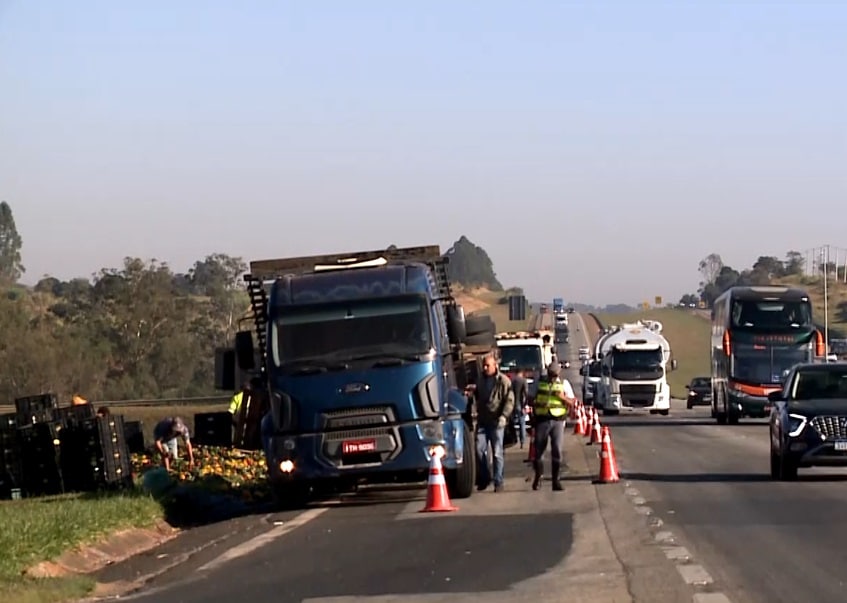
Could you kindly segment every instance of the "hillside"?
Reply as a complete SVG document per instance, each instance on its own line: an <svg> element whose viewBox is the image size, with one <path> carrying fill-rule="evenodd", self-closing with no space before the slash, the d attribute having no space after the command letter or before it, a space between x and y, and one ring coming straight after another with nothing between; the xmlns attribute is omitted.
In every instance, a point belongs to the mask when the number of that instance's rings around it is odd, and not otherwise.
<svg viewBox="0 0 847 603"><path fill-rule="evenodd" d="M847 338L847 285L843 282L835 282L831 277L827 282L827 297L830 338L835 339ZM824 286L823 279L800 276L774 278L771 283L799 288L807 291L813 303L813 313L815 321L822 328L824 324L825 309L824 298Z"/></svg>

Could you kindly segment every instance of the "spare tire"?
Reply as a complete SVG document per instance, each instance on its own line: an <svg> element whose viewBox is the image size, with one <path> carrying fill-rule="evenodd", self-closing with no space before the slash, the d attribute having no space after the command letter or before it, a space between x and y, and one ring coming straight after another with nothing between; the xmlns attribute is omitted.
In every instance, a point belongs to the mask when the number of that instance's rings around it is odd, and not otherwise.
<svg viewBox="0 0 847 603"><path fill-rule="evenodd" d="M494 334L496 330L493 320L489 315L478 315L476 316L470 316L466 317L466 332L468 336L484 333L489 333Z"/></svg>
<svg viewBox="0 0 847 603"><path fill-rule="evenodd" d="M493 348L496 344L496 340L493 333L489 332L483 332L470 335L465 338L464 344L468 346L490 346Z"/></svg>

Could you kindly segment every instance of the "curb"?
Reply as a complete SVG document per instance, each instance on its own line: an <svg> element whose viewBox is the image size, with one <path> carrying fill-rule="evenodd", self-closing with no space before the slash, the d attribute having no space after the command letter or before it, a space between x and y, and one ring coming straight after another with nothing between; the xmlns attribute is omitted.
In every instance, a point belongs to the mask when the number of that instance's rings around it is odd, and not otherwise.
<svg viewBox="0 0 847 603"><path fill-rule="evenodd" d="M24 575L31 578L55 578L75 574L90 574L107 566L151 550L179 535L182 531L169 525L162 519L149 528L134 528L119 530L108 535L91 544L76 547L63 553L55 559L38 563L24 571Z"/></svg>

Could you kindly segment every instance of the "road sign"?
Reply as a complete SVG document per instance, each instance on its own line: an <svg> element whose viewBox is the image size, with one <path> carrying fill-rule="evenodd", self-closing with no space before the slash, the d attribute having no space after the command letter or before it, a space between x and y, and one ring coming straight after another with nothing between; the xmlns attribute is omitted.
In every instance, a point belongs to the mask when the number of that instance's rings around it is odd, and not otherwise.
<svg viewBox="0 0 847 603"><path fill-rule="evenodd" d="M646 310L650 309L650 305L649 302L645 301L643 302L642 303L642 309Z"/></svg>
<svg viewBox="0 0 847 603"><path fill-rule="evenodd" d="M660 296L656 296L655 299L655 305L657 306L661 306L662 304L662 297Z"/></svg>

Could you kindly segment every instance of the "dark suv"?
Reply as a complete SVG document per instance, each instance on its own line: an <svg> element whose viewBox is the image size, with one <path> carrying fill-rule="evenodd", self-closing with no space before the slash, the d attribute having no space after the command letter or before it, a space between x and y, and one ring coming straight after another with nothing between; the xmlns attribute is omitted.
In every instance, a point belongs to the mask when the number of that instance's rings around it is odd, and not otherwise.
<svg viewBox="0 0 847 603"><path fill-rule="evenodd" d="M686 403L688 410L698 405L711 405L711 377L695 377L686 387L688 394Z"/></svg>
<svg viewBox="0 0 847 603"><path fill-rule="evenodd" d="M847 362L827 364L807 363L797 365L790 370L784 380L782 390L771 393L768 397L773 406L770 419L770 455L771 477L780 480L795 480L799 467L826 466L847 467Z"/></svg>

